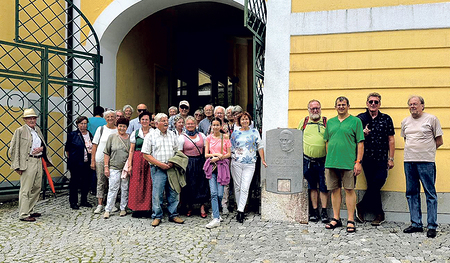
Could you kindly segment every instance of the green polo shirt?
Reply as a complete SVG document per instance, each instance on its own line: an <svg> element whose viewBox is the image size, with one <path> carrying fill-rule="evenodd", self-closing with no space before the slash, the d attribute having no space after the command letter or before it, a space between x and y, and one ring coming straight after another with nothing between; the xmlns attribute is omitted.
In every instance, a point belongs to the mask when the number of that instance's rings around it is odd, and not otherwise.
<svg viewBox="0 0 450 263"><path fill-rule="evenodd" d="M360 119L351 115L341 122L340 122L337 116L328 120L326 129L324 135L324 140L328 142L328 151L325 164L325 168L332 168L352 170L356 161L357 145L359 142L364 141L364 135L362 123Z"/></svg>
<svg viewBox="0 0 450 263"><path fill-rule="evenodd" d="M326 143L323 138L325 130L325 127L323 123L323 119L321 116L318 122L313 122L309 117L308 123L305 128L303 132L303 153L307 156L313 158L321 158L326 156ZM303 126L305 119L302 119L299 124L298 129L301 130Z"/></svg>

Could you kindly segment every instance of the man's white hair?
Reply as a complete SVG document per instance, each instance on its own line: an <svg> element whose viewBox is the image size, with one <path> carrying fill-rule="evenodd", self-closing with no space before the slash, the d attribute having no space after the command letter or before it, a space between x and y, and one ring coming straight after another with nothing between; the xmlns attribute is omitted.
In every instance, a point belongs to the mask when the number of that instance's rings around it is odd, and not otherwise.
<svg viewBox="0 0 450 263"><path fill-rule="evenodd" d="M222 106L216 106L214 109L214 115L218 109L222 109L224 113L226 113L225 108Z"/></svg>
<svg viewBox="0 0 450 263"><path fill-rule="evenodd" d="M161 119L162 118L168 118L168 116L164 113L159 113L155 116L154 120L156 120L154 121L158 123Z"/></svg>

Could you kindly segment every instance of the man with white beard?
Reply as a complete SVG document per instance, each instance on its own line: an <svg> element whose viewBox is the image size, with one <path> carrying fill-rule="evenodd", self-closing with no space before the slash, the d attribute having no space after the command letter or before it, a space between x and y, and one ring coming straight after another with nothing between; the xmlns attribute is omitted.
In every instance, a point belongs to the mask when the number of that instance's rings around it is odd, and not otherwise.
<svg viewBox="0 0 450 263"><path fill-rule="evenodd" d="M323 138L326 125L326 117L321 117L321 103L317 100L311 100L308 104L308 108L309 116L306 116L299 124L298 129L303 131L303 150L304 154L303 163L303 173L305 178L308 182L308 186L312 209L310 209L309 221L316 222L321 219L323 223L328 223L329 221L327 210L328 191L325 182L325 177L324 173L325 169L326 144ZM320 215L318 207L318 201L319 197L318 188L320 192L320 198L322 210Z"/></svg>

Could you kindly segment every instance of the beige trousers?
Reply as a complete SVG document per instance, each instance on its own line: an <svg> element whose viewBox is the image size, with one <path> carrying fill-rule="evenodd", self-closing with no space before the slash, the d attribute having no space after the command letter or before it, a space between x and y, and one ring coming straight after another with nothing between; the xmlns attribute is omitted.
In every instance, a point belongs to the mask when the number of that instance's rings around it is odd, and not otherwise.
<svg viewBox="0 0 450 263"><path fill-rule="evenodd" d="M30 216L33 211L33 209L37 202L40 194L42 182L43 169L42 164L42 159L29 157L27 161L27 169L23 171L23 172L20 178L19 204L19 220Z"/></svg>

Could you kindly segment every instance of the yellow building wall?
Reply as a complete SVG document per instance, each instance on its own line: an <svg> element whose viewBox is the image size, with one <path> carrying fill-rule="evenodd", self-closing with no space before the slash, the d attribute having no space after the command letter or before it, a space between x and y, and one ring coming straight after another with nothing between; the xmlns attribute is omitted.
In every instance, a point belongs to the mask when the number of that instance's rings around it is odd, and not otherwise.
<svg viewBox="0 0 450 263"><path fill-rule="evenodd" d="M383 190L405 192L405 182L403 166L403 153L404 143L400 133L401 121L409 115L407 104L408 97L415 94L423 96L425 100L425 111L438 116L444 131L444 144L437 152L436 158L437 170L437 192L450 192L449 175L450 143L446 136L450 131L450 121L448 117L450 96L450 29L436 29L434 30L417 30L306 36L291 36L290 71L289 104L289 127L297 128L299 121L307 115L307 102L313 98L321 101L323 115L330 118L337 115L333 105L337 96L346 96L350 102L350 112L353 116L365 111L366 96L371 92L379 92L382 96L381 111L390 115L394 123L396 135L395 167L389 172L389 176ZM358 189L365 189L364 176L360 176L357 185Z"/></svg>
<svg viewBox="0 0 450 263"><path fill-rule="evenodd" d="M375 7L392 6L404 5L425 4L433 3L448 2L444 0L368 0L364 1L358 0L340 0L336 1L320 0L316 0L312 1L308 0L292 0L292 13L306 12L325 11L344 9L369 8Z"/></svg>

